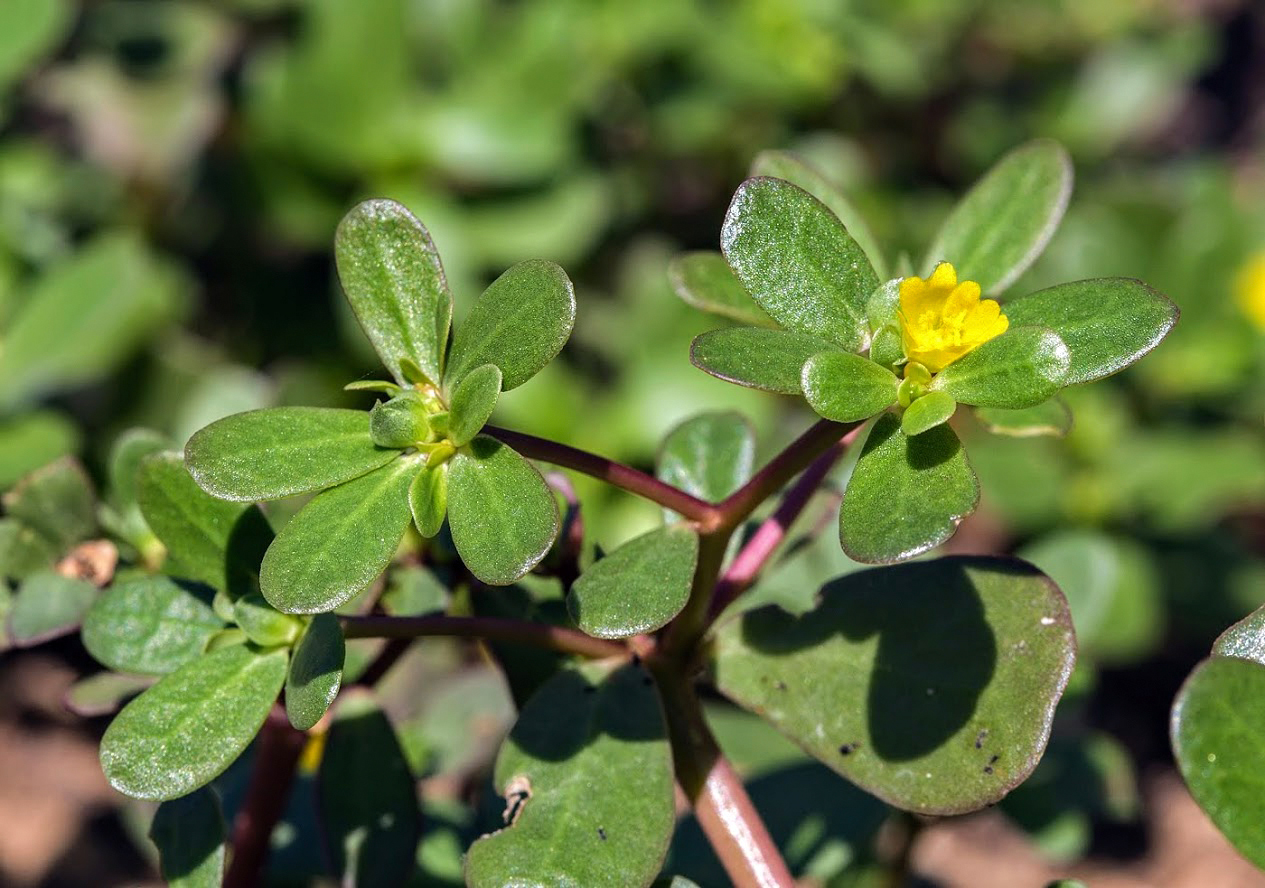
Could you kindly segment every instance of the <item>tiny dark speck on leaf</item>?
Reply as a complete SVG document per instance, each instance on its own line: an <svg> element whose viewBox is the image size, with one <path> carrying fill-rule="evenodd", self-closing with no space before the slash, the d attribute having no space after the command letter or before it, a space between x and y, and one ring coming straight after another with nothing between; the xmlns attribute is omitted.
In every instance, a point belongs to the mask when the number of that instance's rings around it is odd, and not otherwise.
<svg viewBox="0 0 1265 888"><path fill-rule="evenodd" d="M839 747L839 751L841 755L848 756L858 749L860 745L859 743L846 743Z"/></svg>
<svg viewBox="0 0 1265 888"><path fill-rule="evenodd" d="M989 759L989 764L992 765L996 763L999 759L1001 755L995 754Z"/></svg>
<svg viewBox="0 0 1265 888"><path fill-rule="evenodd" d="M975 747L977 750L982 748L983 744L989 733L987 729L982 729L978 734L975 741Z"/></svg>
<svg viewBox="0 0 1265 888"><path fill-rule="evenodd" d="M602 827L597 827L597 833L601 841L605 841L607 838L605 831Z"/></svg>
<svg viewBox="0 0 1265 888"><path fill-rule="evenodd" d="M787 690L787 685L782 681L777 681L775 684L775 688L780 691L784 691Z"/></svg>
<svg viewBox="0 0 1265 888"><path fill-rule="evenodd" d="M994 772L993 766L989 765L983 767L983 773L990 775Z"/></svg>

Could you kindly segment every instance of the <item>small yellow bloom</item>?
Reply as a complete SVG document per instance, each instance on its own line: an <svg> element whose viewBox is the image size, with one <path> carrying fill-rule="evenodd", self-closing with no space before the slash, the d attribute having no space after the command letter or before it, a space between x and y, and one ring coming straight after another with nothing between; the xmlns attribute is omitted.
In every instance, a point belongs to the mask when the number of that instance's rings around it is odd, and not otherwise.
<svg viewBox="0 0 1265 888"><path fill-rule="evenodd" d="M900 303L899 316L905 353L908 360L920 363L934 374L975 348L1008 330L1008 320L995 300L980 300L981 290L977 282L969 281L958 282L956 271L950 263L941 261L929 278L907 277L901 281L899 293Z"/></svg>
<svg viewBox="0 0 1265 888"><path fill-rule="evenodd" d="M1236 276L1234 286L1236 300L1240 309L1258 329L1265 330L1265 250L1254 255L1241 267Z"/></svg>

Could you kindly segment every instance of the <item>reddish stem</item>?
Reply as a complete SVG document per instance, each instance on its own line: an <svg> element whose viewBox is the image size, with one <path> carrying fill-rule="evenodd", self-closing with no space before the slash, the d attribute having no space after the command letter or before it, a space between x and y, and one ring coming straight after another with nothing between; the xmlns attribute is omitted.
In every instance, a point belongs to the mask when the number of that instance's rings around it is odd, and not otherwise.
<svg viewBox="0 0 1265 888"><path fill-rule="evenodd" d="M371 615L367 616L344 616L340 618L346 638L382 637L387 638L412 638L424 636L471 637L521 643L595 659L629 655L629 649L621 643L595 638L575 630L505 618L444 616L402 617Z"/></svg>

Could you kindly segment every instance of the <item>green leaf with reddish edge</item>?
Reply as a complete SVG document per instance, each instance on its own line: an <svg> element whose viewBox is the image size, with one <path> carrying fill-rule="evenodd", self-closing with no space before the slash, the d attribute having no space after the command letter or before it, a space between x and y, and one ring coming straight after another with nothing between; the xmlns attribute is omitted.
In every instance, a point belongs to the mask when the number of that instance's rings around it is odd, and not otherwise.
<svg viewBox="0 0 1265 888"><path fill-rule="evenodd" d="M1006 558L952 557L850 574L823 585L816 609L797 617L771 605L724 624L716 633L712 666L718 688L735 702L758 713L825 765L892 805L925 814L957 814L993 804L1029 775L1046 747L1054 710L1070 675L1075 657L1075 640L1065 600L1053 582L1026 563Z"/></svg>
<svg viewBox="0 0 1265 888"><path fill-rule="evenodd" d="M756 449L754 428L740 413L729 411L719 411L699 414L684 421L672 429L664 439L656 461L656 477L708 502L718 503L739 489L752 476ZM670 521L675 513L664 510Z"/></svg>
<svg viewBox="0 0 1265 888"><path fill-rule="evenodd" d="M851 422L866 419L896 403L899 380L891 371L863 357L845 352L829 351L814 355L802 366L801 387L810 406L822 417L839 422Z"/></svg>
<svg viewBox="0 0 1265 888"><path fill-rule="evenodd" d="M1212 649L1213 656L1232 657L1250 660L1265 667L1265 607L1261 607L1228 628L1216 640Z"/></svg>
<svg viewBox="0 0 1265 888"><path fill-rule="evenodd" d="M1034 140L1009 152L959 201L936 235L924 261L925 277L939 261L949 261L956 268L959 280L976 280L986 294L998 294L1016 280L1043 251L1061 220L1071 194L1073 170L1065 149L1051 140Z"/></svg>
<svg viewBox="0 0 1265 888"><path fill-rule="evenodd" d="M109 671L102 671L75 682L66 692L62 701L69 711L83 718L95 718L115 713L127 701L154 684L153 677L121 674Z"/></svg>
<svg viewBox="0 0 1265 888"><path fill-rule="evenodd" d="M331 611L365 590L387 567L406 531L411 517L408 493L411 482L421 467L416 457L398 457L395 463L318 494L283 528L264 557L260 573L260 587L267 601L283 613L305 614Z"/></svg>
<svg viewBox="0 0 1265 888"><path fill-rule="evenodd" d="M503 374L502 391L509 391L530 379L556 356L568 339L574 325L576 305L573 285L561 267L547 260L528 260L512 266L484 291L454 336L444 385L450 390L475 368L489 363L498 366Z"/></svg>
<svg viewBox="0 0 1265 888"><path fill-rule="evenodd" d="M819 337L782 330L747 327L734 327L707 332L696 337L691 344L690 359L695 366L713 376L740 385L784 394L801 395L801 371L805 361L816 354L837 349L835 345Z"/></svg>
<svg viewBox="0 0 1265 888"><path fill-rule="evenodd" d="M562 671L547 682L528 701L496 760L494 785L506 796L511 825L474 842L466 857L466 879L471 888L498 888L505 885L582 885L588 888L648 886L660 871L674 826L672 761L662 713L652 681L642 668L630 665L588 664Z"/></svg>
<svg viewBox="0 0 1265 888"><path fill-rule="evenodd" d="M810 164L792 153L776 150L766 150L757 155L750 170L750 175L771 177L788 181L804 190L822 202L841 221L848 232L864 252L880 280L888 275L881 249L861 214L852 204L841 189Z"/></svg>
<svg viewBox="0 0 1265 888"><path fill-rule="evenodd" d="M0 499L8 518L17 520L38 532L55 546L63 550L90 537L97 530L96 501L91 482L81 465L72 457L63 457L26 475Z"/></svg>
<svg viewBox="0 0 1265 888"><path fill-rule="evenodd" d="M545 556L559 531L559 514L555 498L536 468L514 450L491 437L480 435L454 456L450 463L448 493L448 518L453 541L462 560L477 578L490 585L508 585L524 575Z"/></svg>
<svg viewBox="0 0 1265 888"><path fill-rule="evenodd" d="M1015 409L1035 406L1047 400L1067 383L1071 360L1069 349L1060 337L1051 330L1038 327L1013 327L1004 334L983 344L947 366L936 375L930 386L932 390L945 392L960 403L976 406Z"/></svg>
<svg viewBox="0 0 1265 888"><path fill-rule="evenodd" d="M890 413L880 416L871 429L844 496L840 514L840 540L846 555L862 563L889 563L910 558L941 544L953 534L962 518L974 511L979 497L979 485L959 440L946 423L909 438L901 429L901 420Z"/></svg>
<svg viewBox="0 0 1265 888"><path fill-rule="evenodd" d="M364 689L354 689L345 693L335 709L317 779L319 820L340 883L365 888L400 886L406 884L415 864L415 853L421 830L419 807L415 783L393 728L371 693Z"/></svg>
<svg viewBox="0 0 1265 888"><path fill-rule="evenodd" d="M1137 280L1122 278L1100 278L1057 285L1007 302L1002 307L1012 326L1038 326L1051 329L1063 339L1070 353L1070 370L1064 385L1082 384L1116 373L1139 359L1159 344L1176 323L1181 312L1167 297Z"/></svg>
<svg viewBox="0 0 1265 888"><path fill-rule="evenodd" d="M1234 847L1257 867L1265 867L1265 797L1260 790L1260 777L1265 767L1265 667L1251 660L1215 656L1196 667L1178 693L1172 712L1170 733L1177 764L1195 800Z"/></svg>
<svg viewBox="0 0 1265 888"><path fill-rule="evenodd" d="M746 180L737 190L726 216L721 235L722 251L733 270L756 301L777 323L789 330L821 337L849 351L860 351L869 341L865 305L879 281L866 255L835 215L822 203L803 190L783 180L759 177Z"/></svg>
<svg viewBox="0 0 1265 888"><path fill-rule="evenodd" d="M688 601L698 557L699 536L692 526L679 523L651 531L621 545L586 570L573 585L567 599L568 609L579 628L589 635L601 638L625 638L654 631L664 626L678 614Z"/></svg>
<svg viewBox="0 0 1265 888"><path fill-rule="evenodd" d="M147 675L163 675L198 657L211 637L225 627L225 622L212 610L210 589L160 575L138 575L119 580L102 592L84 617L82 640L89 653L102 664L119 671Z"/></svg>
<svg viewBox="0 0 1265 888"><path fill-rule="evenodd" d="M185 461L194 479L204 491L222 499L247 502L270 500L324 489L357 478L397 458L399 451L377 447L370 437L368 412L334 408L281 407L239 413L214 422L195 433L185 447Z"/></svg>
<svg viewBox="0 0 1265 888"><path fill-rule="evenodd" d="M53 571L39 571L28 576L17 589L7 616L7 625L10 642L19 647L29 647L71 633L80 626L85 614L99 594L97 588L85 580L63 576Z"/></svg>
<svg viewBox="0 0 1265 888"><path fill-rule="evenodd" d="M137 494L141 512L150 529L167 548L170 560L166 569L172 573L239 596L253 590L261 559L275 536L266 518L256 506L222 500L205 493L193 479L178 451L151 455L142 461L137 477Z"/></svg>
<svg viewBox="0 0 1265 888"><path fill-rule="evenodd" d="M957 403L952 397L943 392L932 391L913 401L904 411L901 417L901 428L906 436L913 437L948 421L956 411Z"/></svg>
<svg viewBox="0 0 1265 888"><path fill-rule="evenodd" d="M248 745L262 725L285 680L288 652L282 649L262 654L240 644L211 652L181 666L123 708L107 730L101 742L100 759L107 779L118 791L137 799L166 800L180 797L210 782L227 768Z"/></svg>
<svg viewBox="0 0 1265 888"><path fill-rule="evenodd" d="M447 513L448 493L448 464L444 463L438 466L423 468L411 482L409 490L409 503L415 526L421 536L429 539L439 533Z"/></svg>
<svg viewBox="0 0 1265 888"><path fill-rule="evenodd" d="M332 614L317 614L311 621L292 653L285 688L285 701L288 718L296 729L305 731L313 727L322 718L337 695L341 686L345 654L345 642L338 618Z"/></svg>
<svg viewBox="0 0 1265 888"><path fill-rule="evenodd" d="M0 579L7 578L20 580L37 571L53 567L59 553L54 544L33 529L14 519L0 518Z"/></svg>
<svg viewBox="0 0 1265 888"><path fill-rule="evenodd" d="M1053 398L1032 407L1017 409L993 408L977 408L976 415L983 426L994 434L1015 437L1034 437L1039 436L1062 437L1071 429L1073 418L1069 407L1059 398Z"/></svg>
<svg viewBox="0 0 1265 888"><path fill-rule="evenodd" d="M688 304L703 311L733 320L741 324L759 327L774 327L774 322L755 302L719 252L699 251L679 255L670 262L668 275L675 294Z"/></svg>
<svg viewBox="0 0 1265 888"><path fill-rule="evenodd" d="M169 888L219 888L223 881L226 857L226 827L218 796L209 786L183 797L163 802L155 813L148 835L158 849L160 857L160 871Z"/></svg>
<svg viewBox="0 0 1265 888"><path fill-rule="evenodd" d="M452 310L452 299L437 250L426 228L403 205L387 199L365 201L352 209L339 224L335 237L335 255L338 274L346 297L365 332L383 362L397 382L406 386L413 382L401 368L402 360L411 360L433 384L441 381Z"/></svg>
<svg viewBox="0 0 1265 888"><path fill-rule="evenodd" d="M472 370L462 378L452 396L451 403L448 437L454 446L460 447L472 440L487 423L497 403L501 391L502 377L500 369L494 364L484 364Z"/></svg>

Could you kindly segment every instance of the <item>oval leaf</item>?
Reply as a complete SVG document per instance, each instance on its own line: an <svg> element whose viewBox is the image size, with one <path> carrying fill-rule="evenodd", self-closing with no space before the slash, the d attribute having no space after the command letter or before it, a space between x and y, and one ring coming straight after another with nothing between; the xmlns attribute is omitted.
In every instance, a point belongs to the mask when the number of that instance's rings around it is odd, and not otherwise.
<svg viewBox="0 0 1265 888"><path fill-rule="evenodd" d="M368 200L354 207L340 222L335 237L335 260L343 290L369 340L397 382L403 385L424 380L409 379L402 369L401 360L411 361L434 384L442 378L444 355L452 313L452 301L439 256L427 229L401 204L388 200Z"/></svg>
<svg viewBox="0 0 1265 888"><path fill-rule="evenodd" d="M63 701L69 711L83 718L93 718L116 713L125 702L143 691L154 683L154 679L146 676L127 675L115 672L102 671L75 682L66 692Z"/></svg>
<svg viewBox="0 0 1265 888"><path fill-rule="evenodd" d="M928 275L940 260L953 263L961 280L975 280L986 294L1000 293L1020 276L1043 251L1061 220L1071 194L1073 175L1070 159L1063 148L1051 140L1036 140L1007 153L960 201L943 224L927 254L924 266Z"/></svg>
<svg viewBox="0 0 1265 888"><path fill-rule="evenodd" d="M751 477L755 458L755 433L749 422L740 414L730 411L718 411L698 415L684 421L671 430L665 438L658 454L655 472L658 478L708 502L718 503L737 490Z"/></svg>
<svg viewBox="0 0 1265 888"><path fill-rule="evenodd" d="M952 397L943 392L932 391L913 401L901 416L901 428L905 435L911 437L916 436L948 421L956 411L957 403Z"/></svg>
<svg viewBox="0 0 1265 888"><path fill-rule="evenodd" d="M625 638L659 629L673 619L688 601L698 556L698 534L690 525L677 524L646 533L620 546L586 570L574 584L567 599L567 606L577 625L587 634L602 638Z"/></svg>
<svg viewBox="0 0 1265 888"><path fill-rule="evenodd" d="M183 797L163 802L155 813L148 835L159 851L161 875L170 888L219 888L223 881L226 857L226 828L219 800L214 791L209 786Z"/></svg>
<svg viewBox="0 0 1265 888"><path fill-rule="evenodd" d="M487 423L495 407L501 391L502 377L500 369L494 364L483 364L464 376L453 394L451 402L448 438L457 447L465 445L477 435Z"/></svg>
<svg viewBox="0 0 1265 888"><path fill-rule="evenodd" d="M888 563L907 559L937 546L951 536L962 519L973 511L979 499L979 484L959 441L948 425L940 425L915 437L905 436L898 418L891 413L880 416L871 430L844 495L840 516L840 540L847 556L864 563Z"/></svg>
<svg viewBox="0 0 1265 888"><path fill-rule="evenodd" d="M447 513L448 463L437 466L423 468L411 482L409 490L409 503L415 526L422 536L429 539L439 533Z"/></svg>
<svg viewBox="0 0 1265 888"><path fill-rule="evenodd" d="M866 419L896 403L899 380L892 372L865 358L844 352L832 351L814 355L803 366L801 376L802 390L810 406L822 417L839 422L851 422Z"/></svg>
<svg viewBox="0 0 1265 888"><path fill-rule="evenodd" d="M267 552L261 565L260 584L265 599L280 611L294 614L330 611L354 597L370 585L388 565L408 527L411 516L408 499L409 486L420 467L414 457L404 457L392 464L317 495L285 526Z"/></svg>
<svg viewBox="0 0 1265 888"><path fill-rule="evenodd" d="M334 408L282 407L235 414L208 425L193 435L185 449L185 459L190 472L200 488L222 499L249 502L274 499L319 490L359 477L397 457L400 451L376 447L370 436L368 412Z"/></svg>
<svg viewBox="0 0 1265 888"><path fill-rule="evenodd" d="M100 595L83 620L82 640L89 653L102 664L120 671L145 675L163 675L198 657L211 637L226 626L210 606L210 590L160 575L140 575L117 581Z"/></svg>
<svg viewBox="0 0 1265 888"><path fill-rule="evenodd" d="M1075 639L1065 601L1055 585L1031 566L1009 558L954 557L850 574L823 585L816 609L796 617L772 605L725 624L716 635L713 666L718 688L739 704L758 713L827 766L892 805L925 814L957 814L993 804L1028 776L1036 765L1048 740L1053 712L1070 675L1075 656Z"/></svg>
<svg viewBox="0 0 1265 888"><path fill-rule="evenodd" d="M1176 323L1180 311L1168 298L1139 281L1121 278L1101 278L1058 285L1007 302L1002 309L1013 326L1037 326L1052 329L1067 345L1071 360L1069 374L1063 385L1074 385L1094 381L1124 369L1158 345Z"/></svg>
<svg viewBox="0 0 1265 888"><path fill-rule="evenodd" d="M754 301L721 254L717 252L701 251L680 255L670 262L668 273L673 290L681 300L698 309L733 320L741 324L762 327L772 327L775 323Z"/></svg>
<svg viewBox="0 0 1265 888"><path fill-rule="evenodd" d="M95 497L91 481L78 461L72 457L63 457L26 475L0 499L8 518L16 520L35 530L55 546L63 550L90 537L97 529Z"/></svg>
<svg viewBox="0 0 1265 888"><path fill-rule="evenodd" d="M1212 651L1214 655L1224 657L1234 657L1251 660L1265 667L1265 607L1262 607L1228 628L1216 639Z"/></svg>
<svg viewBox="0 0 1265 888"><path fill-rule="evenodd" d="M252 642L263 647L271 647L289 644L298 638L302 625L297 618L287 614L282 614L269 605L261 595L254 593L237 599L233 605L234 621Z"/></svg>
<svg viewBox="0 0 1265 888"><path fill-rule="evenodd" d="M9 637L12 643L20 647L31 646L72 632L79 627L86 613L99 593L93 584L81 579L67 577L52 571L39 571L28 576L18 588L9 611L7 621Z"/></svg>
<svg viewBox="0 0 1265 888"><path fill-rule="evenodd" d="M949 365L937 374L931 385L932 389L945 392L961 403L976 406L1016 409L1034 406L1047 400L1066 383L1071 361L1069 349L1058 335L1050 330L1036 327L1014 327L1002 335L985 343Z"/></svg>
<svg viewBox="0 0 1265 888"><path fill-rule="evenodd" d="M240 644L216 650L180 667L127 705L112 722L101 741L100 758L107 780L120 792L138 799L163 800L178 798L206 784L223 772L243 751L261 727L286 677L287 651L280 650L259 654Z"/></svg>
<svg viewBox="0 0 1265 888"><path fill-rule="evenodd" d="M497 757L494 780L507 799L506 828L475 841L466 857L466 879L471 888L499 888L506 885L581 885L587 888L625 888L650 884L659 873L673 829L673 783L671 755L658 698L643 668L626 666L606 675L607 666L590 665L557 673L530 698Z"/></svg>
<svg viewBox="0 0 1265 888"><path fill-rule="evenodd" d="M566 342L574 325L576 304L573 285L562 268L555 263L543 260L527 260L511 267L484 291L454 336L446 379L449 390L475 368L488 363L498 366L503 374L502 391L508 391L526 382L554 358Z"/></svg>
<svg viewBox="0 0 1265 888"><path fill-rule="evenodd" d="M837 349L832 343L817 337L788 331L750 327L735 327L707 332L696 337L691 344L690 359L695 366L713 376L740 385L785 394L801 395L801 373L804 362L815 354Z"/></svg>
<svg viewBox="0 0 1265 888"><path fill-rule="evenodd" d="M788 330L819 336L850 351L861 351L868 339L865 303L879 281L866 255L837 218L826 206L799 187L778 179L758 177L746 180L738 189L726 215L721 236L722 251L737 276L758 304L775 320Z"/></svg>
<svg viewBox="0 0 1265 888"><path fill-rule="evenodd" d="M321 719L337 695L341 685L345 653L345 642L338 618L332 614L318 614L313 618L293 652L285 685L285 699L287 714L292 726L301 731L309 730Z"/></svg>
<svg viewBox="0 0 1265 888"><path fill-rule="evenodd" d="M987 430L995 434L1013 437L1034 437L1039 436L1064 437L1071 428L1073 419L1071 411L1063 401L1057 397L1034 406L1020 409L990 408L981 408L976 411L976 416Z"/></svg>
<svg viewBox="0 0 1265 888"><path fill-rule="evenodd" d="M448 517L453 541L462 560L478 579L491 585L508 585L523 576L545 556L559 531L558 503L536 468L510 447L481 434L453 458L449 472Z"/></svg>

